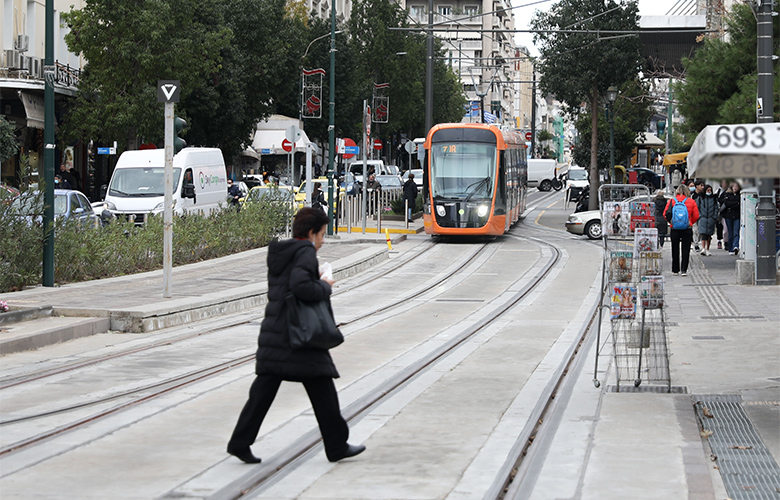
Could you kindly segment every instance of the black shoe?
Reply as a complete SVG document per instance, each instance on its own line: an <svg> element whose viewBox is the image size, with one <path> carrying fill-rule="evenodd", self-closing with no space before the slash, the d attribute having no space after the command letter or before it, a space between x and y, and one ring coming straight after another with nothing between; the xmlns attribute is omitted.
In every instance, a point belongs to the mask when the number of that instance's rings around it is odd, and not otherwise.
<svg viewBox="0 0 780 500"><path fill-rule="evenodd" d="M235 450L227 449L228 453L238 458L244 462L250 464L256 464L261 463L261 458L254 456L250 448L246 448L241 450Z"/></svg>
<svg viewBox="0 0 780 500"><path fill-rule="evenodd" d="M348 445L347 449L339 456L328 457L329 462L336 462L343 459L355 456L361 453L366 449L365 445Z"/></svg>
<svg viewBox="0 0 780 500"><path fill-rule="evenodd" d="M414 221L411 219L409 219L406 221L411 223Z"/></svg>

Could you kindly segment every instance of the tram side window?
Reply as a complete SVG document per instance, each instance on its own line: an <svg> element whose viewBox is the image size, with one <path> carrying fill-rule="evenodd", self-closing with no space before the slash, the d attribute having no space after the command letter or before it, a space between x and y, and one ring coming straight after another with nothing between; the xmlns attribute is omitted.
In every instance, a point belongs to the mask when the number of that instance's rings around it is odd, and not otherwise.
<svg viewBox="0 0 780 500"><path fill-rule="evenodd" d="M506 151L500 151L500 160L498 174L498 188L495 199L495 204L494 215L502 215L506 214L506 174L507 164L506 160L507 158Z"/></svg>

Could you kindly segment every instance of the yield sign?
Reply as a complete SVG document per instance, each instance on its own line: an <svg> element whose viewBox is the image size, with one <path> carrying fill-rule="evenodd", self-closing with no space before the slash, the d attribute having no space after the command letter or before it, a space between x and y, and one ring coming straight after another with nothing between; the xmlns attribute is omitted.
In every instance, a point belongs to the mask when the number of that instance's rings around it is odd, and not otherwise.
<svg viewBox="0 0 780 500"><path fill-rule="evenodd" d="M293 143L291 143L288 139L284 138L282 142L282 146L283 150L287 152L291 152L293 147Z"/></svg>

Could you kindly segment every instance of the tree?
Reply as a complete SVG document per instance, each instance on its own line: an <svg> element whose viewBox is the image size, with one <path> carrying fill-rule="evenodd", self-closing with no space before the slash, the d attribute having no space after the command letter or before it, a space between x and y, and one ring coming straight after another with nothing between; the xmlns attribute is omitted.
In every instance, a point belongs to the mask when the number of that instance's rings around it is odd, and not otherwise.
<svg viewBox="0 0 780 500"><path fill-rule="evenodd" d="M726 19L726 28L729 38L708 38L692 57L683 59L685 78L673 85L679 112L686 118L682 124L683 130L695 134L708 125L730 123L752 123L756 121L756 95L757 91L756 74L757 63L756 52L757 29L754 15L749 4L735 3ZM774 103L780 95L780 80L774 77ZM780 40L774 37L774 53L780 52ZM780 121L780 108L774 106L774 121ZM775 34L780 26L776 15L773 19ZM776 3L775 12L779 9Z"/></svg>
<svg viewBox="0 0 780 500"><path fill-rule="evenodd" d="M19 142L15 133L15 127L10 123L9 123L4 115L0 115L0 165L6 160L15 156L19 149Z"/></svg>
<svg viewBox="0 0 780 500"><path fill-rule="evenodd" d="M619 89L618 98L613 106L614 126L615 162L627 165L633 153L637 136L646 130L649 119L653 112L649 96L648 85L641 81L635 80L624 83ZM609 125L604 108L600 106L597 111L598 129L598 138L597 161L600 170L610 169L609 132ZM589 142L582 141L575 146L573 153L573 157L576 164L587 164L591 157L591 146ZM575 125L581 138L591 136L592 116L590 112L586 112L579 115Z"/></svg>
<svg viewBox="0 0 780 500"><path fill-rule="evenodd" d="M588 104L591 114L591 139L590 176L592 180L598 179L598 112L600 99L608 87L633 79L638 73L642 63L639 38L635 36L612 36L599 34L596 30L638 31L638 7L636 3L626 0L562 0L546 12L537 12L532 22L532 28L539 31L533 37L542 54L536 68L541 72L540 86L543 92L554 95L567 106L570 113L577 115L583 102ZM598 201L598 182L591 182L590 193L590 209L596 209Z"/></svg>
<svg viewBox="0 0 780 500"><path fill-rule="evenodd" d="M82 55L87 61L80 81L79 92L64 123L65 140L88 138L106 142L114 140L132 147L138 137L146 141L162 142L164 125L162 104L157 102L157 81L162 79L179 80L181 84L181 98L185 103L193 93L198 94L206 85L209 78L217 74L221 60L220 51L229 46L233 36L231 30L224 25L220 0L173 0L166 2L143 0L136 2L117 2L106 0L87 0L83 8L62 14L71 29L64 39L72 52Z"/></svg>

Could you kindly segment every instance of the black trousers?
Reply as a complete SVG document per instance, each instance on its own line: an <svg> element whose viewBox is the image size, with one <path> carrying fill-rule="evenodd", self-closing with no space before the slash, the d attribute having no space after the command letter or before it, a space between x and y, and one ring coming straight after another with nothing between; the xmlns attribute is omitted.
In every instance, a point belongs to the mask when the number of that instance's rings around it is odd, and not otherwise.
<svg viewBox="0 0 780 500"><path fill-rule="evenodd" d="M338 396L333 379L328 377L304 379L302 382L310 400L318 423L323 440L327 457L341 457L348 447L349 427L340 412ZM264 419L278 391L283 378L273 375L258 375L250 388L249 398L241 412L238 421L228 444L228 450L241 450L249 448L254 442Z"/></svg>
<svg viewBox="0 0 780 500"><path fill-rule="evenodd" d="M691 228L684 230L670 229L670 235L672 250L672 273L687 272L689 263L689 257L693 236L693 232Z"/></svg>

